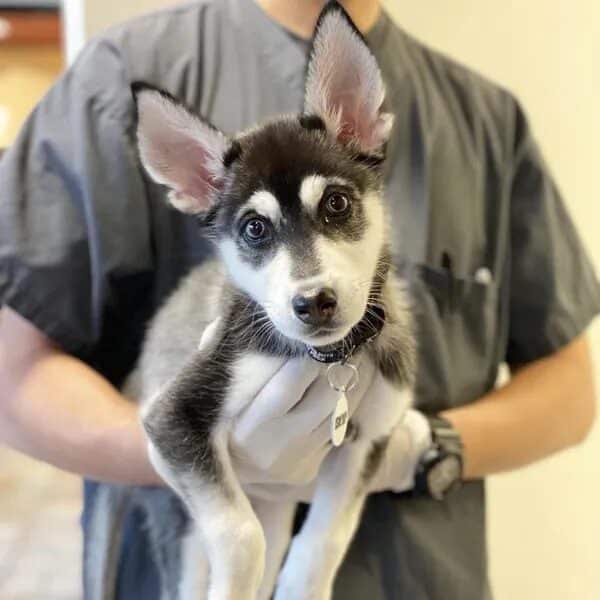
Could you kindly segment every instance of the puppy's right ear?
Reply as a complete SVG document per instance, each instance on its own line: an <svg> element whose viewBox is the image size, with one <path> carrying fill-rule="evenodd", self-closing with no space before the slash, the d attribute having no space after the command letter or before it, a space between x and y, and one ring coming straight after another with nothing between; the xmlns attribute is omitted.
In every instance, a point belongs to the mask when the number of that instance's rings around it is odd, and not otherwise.
<svg viewBox="0 0 600 600"><path fill-rule="evenodd" d="M207 211L216 199L223 182L224 170L223 157L229 145L227 138L222 133L203 121L166 93L143 84L133 84L132 91L137 103L138 122L137 127L137 142L142 163L154 181L172 188L168 199L178 209L188 213L197 214Z"/></svg>

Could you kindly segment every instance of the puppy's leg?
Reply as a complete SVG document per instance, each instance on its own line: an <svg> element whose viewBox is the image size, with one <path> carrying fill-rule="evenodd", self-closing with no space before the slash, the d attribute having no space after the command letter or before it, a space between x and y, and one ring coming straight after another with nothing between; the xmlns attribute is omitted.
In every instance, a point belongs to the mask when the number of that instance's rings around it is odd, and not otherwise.
<svg viewBox="0 0 600 600"><path fill-rule="evenodd" d="M183 540L181 547L181 552L179 582L177 600L207 600L209 584L209 566L204 546L204 542L200 530L196 524L192 523L189 530Z"/></svg>
<svg viewBox="0 0 600 600"><path fill-rule="evenodd" d="M265 570L258 595L257 600L270 600L274 589L276 580L283 561L284 556L290 542L296 505L296 502L271 502L252 498L252 505L263 528L266 541L266 553Z"/></svg>
<svg viewBox="0 0 600 600"><path fill-rule="evenodd" d="M210 600L255 600L264 570L265 542L261 526L232 469L227 447L225 429L215 431L207 456L202 457L202 468L191 465L176 465L170 460L165 460L157 446L150 445L151 461L159 473L184 500L199 531L209 565L209 587L207 597L204 590L185 590L196 600L206 597ZM188 568L194 568L189 556L181 562ZM187 552L193 552L188 543ZM210 471L206 468L210 462Z"/></svg>
<svg viewBox="0 0 600 600"><path fill-rule="evenodd" d="M275 600L330 600L335 575L342 561L357 526L366 495L366 487L363 477L363 468L369 457L371 444L358 441L332 451L323 464L319 476L316 490L307 519L300 532L293 540L286 560L278 581Z"/></svg>
<svg viewBox="0 0 600 600"><path fill-rule="evenodd" d="M318 475L317 486L308 517L302 529L293 541L277 585L276 600L330 600L335 576L355 532L368 490L370 478L374 476L385 451L391 431L399 421L410 400L410 392L398 388L381 376L369 396L364 398L353 417L353 422L358 426L358 438L353 442L347 442L327 456Z"/></svg>

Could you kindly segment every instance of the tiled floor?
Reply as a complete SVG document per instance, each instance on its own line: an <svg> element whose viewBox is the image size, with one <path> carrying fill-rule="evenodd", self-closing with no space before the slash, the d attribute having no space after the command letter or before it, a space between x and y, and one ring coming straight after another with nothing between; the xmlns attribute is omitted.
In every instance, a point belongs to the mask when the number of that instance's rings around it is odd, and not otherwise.
<svg viewBox="0 0 600 600"><path fill-rule="evenodd" d="M0 600L76 600L80 598L81 545L78 522L81 503L81 485L79 479L0 447Z"/></svg>

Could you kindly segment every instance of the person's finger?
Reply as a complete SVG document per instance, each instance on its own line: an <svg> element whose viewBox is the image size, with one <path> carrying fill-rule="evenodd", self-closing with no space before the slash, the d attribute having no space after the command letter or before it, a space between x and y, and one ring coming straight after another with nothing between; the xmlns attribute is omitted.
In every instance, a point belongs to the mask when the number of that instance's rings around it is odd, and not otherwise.
<svg viewBox="0 0 600 600"><path fill-rule="evenodd" d="M318 375L320 367L314 360L302 359L288 359L275 374L268 380L249 405L239 417L236 427L240 436L245 437L251 429L257 428L260 424L282 416L301 399L306 390Z"/></svg>
<svg viewBox="0 0 600 600"><path fill-rule="evenodd" d="M322 365L309 359L289 359L265 385L250 404L237 419L232 434L235 444L242 446L258 444L264 450L269 449L268 455L275 456L297 440L306 448L326 446L330 436L330 419L340 395L339 391L335 390L330 386ZM374 368L371 360L362 360L359 367L359 380L357 386L347 394L350 417L354 414L365 391L371 383Z"/></svg>
<svg viewBox="0 0 600 600"><path fill-rule="evenodd" d="M312 382L306 391L300 402L289 411L288 415L292 416L300 430L314 430L326 416L332 414L341 393L333 387L326 371ZM350 415L354 412L360 399L370 384L374 373L372 361L362 358L355 363L358 379L356 385L346 393L348 399ZM349 382L351 376L342 373L342 378Z"/></svg>
<svg viewBox="0 0 600 600"><path fill-rule="evenodd" d="M311 385L301 403L291 411L292 413L313 412L314 416L312 420L313 429L320 425L322 420L330 417L335 408L341 392L332 388L326 375L320 377ZM349 416L352 417L359 405L361 400L372 384L376 370L371 360L363 359L358 367L358 381L352 389L345 393L347 399ZM320 406L315 407L315 404L319 405L320 400Z"/></svg>
<svg viewBox="0 0 600 600"><path fill-rule="evenodd" d="M286 414L276 418L274 422L275 429L283 438L283 432L287 434L289 443L290 439L298 440L309 448L325 444L330 437L330 422L341 393L331 387L326 374L322 374L311 383L301 400ZM360 370L359 382L355 388L347 393L350 417L354 414L366 389L370 386L375 370L370 361L363 361Z"/></svg>
<svg viewBox="0 0 600 600"><path fill-rule="evenodd" d="M333 412L341 392L335 390L330 386L326 375L320 375L311 384L306 391L302 398L282 419L290 420L288 421L293 424L293 429L301 435L307 435L317 427L329 415Z"/></svg>
<svg viewBox="0 0 600 600"><path fill-rule="evenodd" d="M259 399L263 391L284 367L286 360L284 357L271 356L267 357L260 357L258 363L252 360L246 361L240 361L235 364L233 373L231 378L233 383L230 388L228 395L231 409L234 415L240 409L235 406L253 406L255 403L255 399Z"/></svg>

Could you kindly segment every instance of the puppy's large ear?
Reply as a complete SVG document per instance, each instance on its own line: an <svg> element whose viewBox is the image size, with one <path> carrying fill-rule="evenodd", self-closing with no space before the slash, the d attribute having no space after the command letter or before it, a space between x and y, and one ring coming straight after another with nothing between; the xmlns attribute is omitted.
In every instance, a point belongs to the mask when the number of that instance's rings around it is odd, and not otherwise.
<svg viewBox="0 0 600 600"><path fill-rule="evenodd" d="M224 173L223 157L228 147L228 140L223 134L194 115L168 94L141 84L135 84L132 89L137 102L138 121L137 130L138 146L142 163L155 182L171 187L169 200L176 208L189 213L200 213L206 211L215 200L222 184Z"/></svg>
<svg viewBox="0 0 600 600"><path fill-rule="evenodd" d="M376 153L382 149L390 134L393 123L393 115L381 112L385 92L381 73L375 58L348 15L337 2L330 2L322 12L316 27L308 68L304 112L308 115L318 115L324 122L329 133L342 143L353 146L361 153Z"/></svg>

